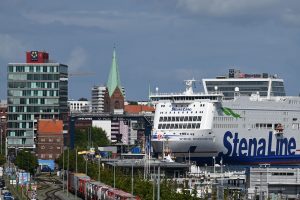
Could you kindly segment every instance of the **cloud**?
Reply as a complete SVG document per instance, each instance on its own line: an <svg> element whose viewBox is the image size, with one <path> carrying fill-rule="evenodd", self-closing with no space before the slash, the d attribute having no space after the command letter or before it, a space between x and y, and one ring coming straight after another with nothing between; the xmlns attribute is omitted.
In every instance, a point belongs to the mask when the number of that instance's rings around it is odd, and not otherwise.
<svg viewBox="0 0 300 200"><path fill-rule="evenodd" d="M20 60L24 57L24 53L26 50L25 46L22 42L15 38L7 34L0 34L0 42L1 46L0 51L0 57L5 60L9 60L7 61L10 62L13 60L13 62L16 62Z"/></svg>
<svg viewBox="0 0 300 200"><path fill-rule="evenodd" d="M25 18L35 23L46 25L53 24L61 24L65 26L76 26L84 28L99 28L106 31L125 30L129 30L132 32L133 29L137 30L148 28L150 23L155 25L162 24L176 21L179 19L174 15L168 15L160 13L156 13L140 11L135 11L131 12L127 11L102 10L96 11L82 10L77 11L65 11L53 13L28 12L24 14Z"/></svg>
<svg viewBox="0 0 300 200"><path fill-rule="evenodd" d="M70 55L70 57L68 61L66 63L69 67L69 71L71 72L75 72L79 70L80 68L85 67L85 66L87 59L87 53L84 49L80 47L75 47L77 48L73 49Z"/></svg>
<svg viewBox="0 0 300 200"><path fill-rule="evenodd" d="M292 13L293 12L289 12L285 13L282 17L282 20L287 23L291 25L300 26L300 14Z"/></svg>
<svg viewBox="0 0 300 200"><path fill-rule="evenodd" d="M178 0L178 6L184 8L193 13L212 15L217 16L236 15L241 14L246 12L247 13L255 11L262 10L271 6L277 4L278 0L223 0Z"/></svg>

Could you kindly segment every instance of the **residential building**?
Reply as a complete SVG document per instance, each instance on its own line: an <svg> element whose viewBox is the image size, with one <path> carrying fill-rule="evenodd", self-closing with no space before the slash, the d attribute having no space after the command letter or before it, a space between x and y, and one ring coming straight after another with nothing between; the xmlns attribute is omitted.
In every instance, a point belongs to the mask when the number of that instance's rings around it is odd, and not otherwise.
<svg viewBox="0 0 300 200"><path fill-rule="evenodd" d="M68 107L67 103L68 97L68 66L60 63L54 62L49 60L49 55L47 52L31 51L26 53L26 63L9 63L8 68L7 101L8 105L7 134L7 148L13 152L17 148L28 148L34 150L36 149L35 140L35 124L37 119L59 119L64 121L64 130L68 130L67 124L68 120Z"/></svg>
<svg viewBox="0 0 300 200"><path fill-rule="evenodd" d="M72 100L68 100L68 103L69 109L71 113L82 112L90 112L91 108L91 102L89 101L83 101L77 100L79 101Z"/></svg>
<svg viewBox="0 0 300 200"><path fill-rule="evenodd" d="M63 151L64 144L63 129L63 121L61 120L49 119L39 119L37 123L37 147L36 152L38 159L41 159L52 160L56 159L60 156Z"/></svg>
<svg viewBox="0 0 300 200"><path fill-rule="evenodd" d="M92 96L91 100L92 112L97 113L103 113L104 111L104 96L106 91L106 87L104 86L94 86L92 89Z"/></svg>
<svg viewBox="0 0 300 200"><path fill-rule="evenodd" d="M234 98L235 94L242 95L246 95L250 96L254 93L257 94L257 93L261 96L285 96L284 82L283 79L279 79L276 75L271 75L267 73L257 74L248 74L242 73L238 70L234 69L229 69L228 75L223 76L219 76L213 79L204 79L202 80L204 88L205 93L222 92L225 98L230 99Z"/></svg>

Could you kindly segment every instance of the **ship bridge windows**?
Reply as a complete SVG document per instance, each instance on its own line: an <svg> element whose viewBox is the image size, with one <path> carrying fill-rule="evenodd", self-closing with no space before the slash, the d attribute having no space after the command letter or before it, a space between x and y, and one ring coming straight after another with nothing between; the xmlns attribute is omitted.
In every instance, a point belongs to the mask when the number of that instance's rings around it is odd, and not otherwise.
<svg viewBox="0 0 300 200"><path fill-rule="evenodd" d="M159 118L159 122L195 122L199 121L199 123L202 119L202 116L185 116L177 117L173 116L170 116L166 117L161 117Z"/></svg>
<svg viewBox="0 0 300 200"><path fill-rule="evenodd" d="M169 123L165 124L158 124L158 129L199 129L201 124L199 123Z"/></svg>

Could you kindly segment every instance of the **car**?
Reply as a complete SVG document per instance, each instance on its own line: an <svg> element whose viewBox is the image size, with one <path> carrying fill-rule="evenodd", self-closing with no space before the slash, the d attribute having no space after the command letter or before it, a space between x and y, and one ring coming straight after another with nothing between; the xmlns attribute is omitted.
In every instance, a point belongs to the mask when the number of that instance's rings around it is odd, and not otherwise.
<svg viewBox="0 0 300 200"><path fill-rule="evenodd" d="M2 179L0 179L0 188L6 187L5 186L5 181Z"/></svg>
<svg viewBox="0 0 300 200"><path fill-rule="evenodd" d="M9 192L5 192L3 196L3 199L6 200L14 200L14 199L11 193Z"/></svg>

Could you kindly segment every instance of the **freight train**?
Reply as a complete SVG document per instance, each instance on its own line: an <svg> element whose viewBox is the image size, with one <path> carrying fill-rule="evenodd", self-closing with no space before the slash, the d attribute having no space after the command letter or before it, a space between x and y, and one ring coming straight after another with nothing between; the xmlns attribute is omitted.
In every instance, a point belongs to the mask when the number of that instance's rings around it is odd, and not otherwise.
<svg viewBox="0 0 300 200"><path fill-rule="evenodd" d="M68 186L68 190L72 193L83 199L92 200L141 200L139 197L118 189L97 181L92 180L90 177L85 174L81 173L69 173Z"/></svg>

